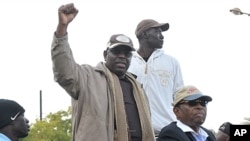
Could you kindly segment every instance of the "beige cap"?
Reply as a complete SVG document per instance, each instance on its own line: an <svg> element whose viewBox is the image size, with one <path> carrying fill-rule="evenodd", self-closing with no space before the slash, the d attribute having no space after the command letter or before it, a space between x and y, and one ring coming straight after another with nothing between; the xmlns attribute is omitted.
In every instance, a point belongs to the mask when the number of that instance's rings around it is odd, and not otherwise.
<svg viewBox="0 0 250 141"><path fill-rule="evenodd" d="M199 99L203 99L208 101L212 101L212 98L211 97L207 95L203 95L201 91L196 88L195 86L189 85L187 86L185 86L180 89L176 94L174 98L174 100L172 104L174 106L182 100L186 100L189 101Z"/></svg>

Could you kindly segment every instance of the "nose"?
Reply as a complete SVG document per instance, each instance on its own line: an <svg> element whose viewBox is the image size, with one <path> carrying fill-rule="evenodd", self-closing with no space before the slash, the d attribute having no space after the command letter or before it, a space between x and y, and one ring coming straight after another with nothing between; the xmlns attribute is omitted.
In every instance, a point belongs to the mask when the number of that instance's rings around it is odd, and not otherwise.
<svg viewBox="0 0 250 141"><path fill-rule="evenodd" d="M26 117L25 119L26 123L29 123L29 121Z"/></svg>
<svg viewBox="0 0 250 141"><path fill-rule="evenodd" d="M160 35L160 39L162 39L163 41L164 37L162 33L161 32Z"/></svg>

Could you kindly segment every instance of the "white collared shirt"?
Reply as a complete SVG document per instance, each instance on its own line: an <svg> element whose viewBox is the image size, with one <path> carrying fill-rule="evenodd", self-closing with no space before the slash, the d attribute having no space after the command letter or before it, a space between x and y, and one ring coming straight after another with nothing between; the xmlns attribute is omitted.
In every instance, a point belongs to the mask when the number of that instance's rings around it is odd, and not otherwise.
<svg viewBox="0 0 250 141"><path fill-rule="evenodd" d="M200 127L198 132L196 132L188 126L182 123L181 121L177 120L177 125L176 123L177 127L178 127L184 131L185 132L191 132L194 138L198 141L206 141L206 140L208 136L208 134L201 128Z"/></svg>

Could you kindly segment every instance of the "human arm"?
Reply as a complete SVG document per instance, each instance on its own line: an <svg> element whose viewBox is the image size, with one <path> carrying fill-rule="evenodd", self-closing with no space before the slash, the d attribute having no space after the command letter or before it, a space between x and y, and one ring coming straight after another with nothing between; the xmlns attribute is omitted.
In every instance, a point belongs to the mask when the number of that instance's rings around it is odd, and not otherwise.
<svg viewBox="0 0 250 141"><path fill-rule="evenodd" d="M56 37L59 38L65 36L67 32L67 28L69 23L75 18L78 13L78 9L75 8L73 3L68 3L70 4L63 5L59 7L58 12L58 16L59 20L55 34Z"/></svg>
<svg viewBox="0 0 250 141"><path fill-rule="evenodd" d="M81 67L75 62L70 46L68 42L67 28L69 23L73 20L76 15L78 11L74 6L73 4L62 5L58 10L58 12L59 22L53 39L51 51L51 55L53 64L53 69L54 77L55 81L59 83L71 96L72 97L76 99L79 89L78 85L80 80L79 73L78 73Z"/></svg>

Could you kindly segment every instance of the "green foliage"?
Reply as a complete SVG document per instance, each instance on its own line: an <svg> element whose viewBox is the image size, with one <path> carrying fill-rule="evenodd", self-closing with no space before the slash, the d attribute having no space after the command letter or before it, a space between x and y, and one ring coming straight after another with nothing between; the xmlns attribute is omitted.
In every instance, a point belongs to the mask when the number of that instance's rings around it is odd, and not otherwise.
<svg viewBox="0 0 250 141"><path fill-rule="evenodd" d="M68 141L72 140L72 136L71 113L71 108L69 107L67 111L59 111L55 113L51 113L44 118L43 120L39 120L37 119L35 123L31 125L31 129L28 136L20 141Z"/></svg>

